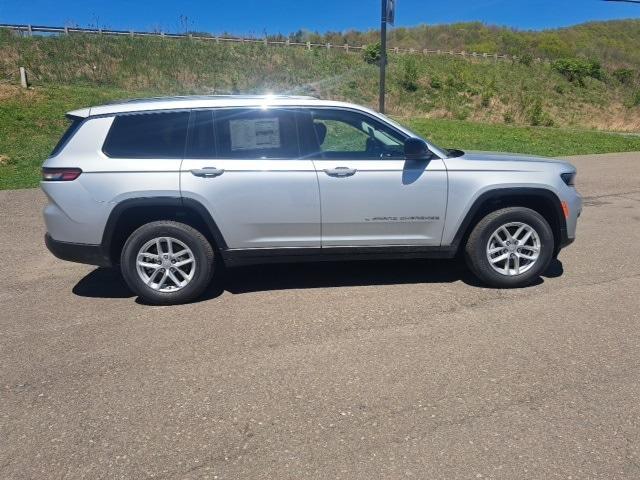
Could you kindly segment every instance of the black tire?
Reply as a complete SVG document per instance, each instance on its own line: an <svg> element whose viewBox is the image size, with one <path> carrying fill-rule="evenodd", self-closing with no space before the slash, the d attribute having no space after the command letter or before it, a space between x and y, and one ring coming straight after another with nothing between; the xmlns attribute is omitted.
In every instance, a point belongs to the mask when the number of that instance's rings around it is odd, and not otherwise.
<svg viewBox="0 0 640 480"><path fill-rule="evenodd" d="M551 228L545 218L537 212L531 209L523 207L509 207L492 212L487 215L476 224L468 238L465 248L465 257L467 264L473 273L484 283L490 286L500 288L515 288L527 286L533 283L540 275L546 271L553 257L554 249L554 237ZM523 273L516 275L508 275L497 272L491 265L487 256L487 245L494 232L501 226L513 222L519 222L527 224L536 231L540 240L540 250L538 259L530 268Z"/></svg>
<svg viewBox="0 0 640 480"><path fill-rule="evenodd" d="M172 221L157 221L143 225L133 232L127 240L121 253L121 268L122 274L129 288L147 302L154 304L170 305L186 303L195 299L202 294L209 285L215 269L215 257L213 248L207 239L197 230L187 225ZM168 237L176 239L185 244L192 252L195 260L193 277L182 289L170 292L164 292L153 289L144 282L137 271L137 256L140 249L148 242L159 237Z"/></svg>

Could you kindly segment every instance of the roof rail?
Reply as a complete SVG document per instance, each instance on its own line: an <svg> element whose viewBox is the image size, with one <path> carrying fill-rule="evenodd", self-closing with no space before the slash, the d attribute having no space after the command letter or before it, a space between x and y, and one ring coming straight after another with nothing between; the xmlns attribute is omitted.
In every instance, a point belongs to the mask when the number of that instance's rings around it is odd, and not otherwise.
<svg viewBox="0 0 640 480"><path fill-rule="evenodd" d="M134 103L170 101L206 100L209 99L213 100L218 99L245 99L249 100L258 99L284 99L307 100L317 100L317 97L280 94L266 94L258 95L236 94L215 94L211 95L196 95L174 96L163 96L143 98L135 98L115 100L106 103L103 105L111 105L127 103Z"/></svg>

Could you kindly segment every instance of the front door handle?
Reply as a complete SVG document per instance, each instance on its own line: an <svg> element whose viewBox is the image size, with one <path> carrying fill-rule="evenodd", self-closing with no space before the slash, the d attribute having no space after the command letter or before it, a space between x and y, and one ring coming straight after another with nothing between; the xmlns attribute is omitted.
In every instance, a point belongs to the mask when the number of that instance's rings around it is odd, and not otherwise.
<svg viewBox="0 0 640 480"><path fill-rule="evenodd" d="M220 176L224 173L224 169L220 169L213 167L205 167L200 169L192 169L191 172L194 176L206 178L212 178Z"/></svg>
<svg viewBox="0 0 640 480"><path fill-rule="evenodd" d="M357 171L358 170L347 167L334 167L336 168L329 169L325 169L324 171L327 175L335 177L348 177L354 175Z"/></svg>

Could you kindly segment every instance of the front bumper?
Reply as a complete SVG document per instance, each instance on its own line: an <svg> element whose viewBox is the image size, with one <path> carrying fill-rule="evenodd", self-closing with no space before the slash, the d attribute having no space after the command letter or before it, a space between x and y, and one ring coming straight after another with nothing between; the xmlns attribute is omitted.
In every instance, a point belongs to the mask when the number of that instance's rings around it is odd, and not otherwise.
<svg viewBox="0 0 640 480"><path fill-rule="evenodd" d="M101 245L80 244L76 243L64 242L55 240L47 233L45 236L45 243L50 252L55 256L60 259L73 262L94 265L104 267L111 267L112 263L110 257Z"/></svg>

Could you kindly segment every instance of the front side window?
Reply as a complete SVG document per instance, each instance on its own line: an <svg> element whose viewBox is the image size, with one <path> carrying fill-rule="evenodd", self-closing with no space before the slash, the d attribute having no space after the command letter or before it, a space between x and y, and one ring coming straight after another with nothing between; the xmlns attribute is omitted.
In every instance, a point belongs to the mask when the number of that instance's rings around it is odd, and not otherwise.
<svg viewBox="0 0 640 480"><path fill-rule="evenodd" d="M299 157L299 149L295 113L284 109L222 109L215 112L215 122L217 153L217 158L242 159L294 159Z"/></svg>
<svg viewBox="0 0 640 480"><path fill-rule="evenodd" d="M371 159L404 158L404 139L403 135L386 125L366 115L346 110L317 109L311 111L312 134L317 151L312 155L316 158L334 159Z"/></svg>
<svg viewBox="0 0 640 480"><path fill-rule="evenodd" d="M103 152L110 157L123 158L147 158L180 159L184 157L189 116L189 112L156 112L150 113L116 115L104 145Z"/></svg>

